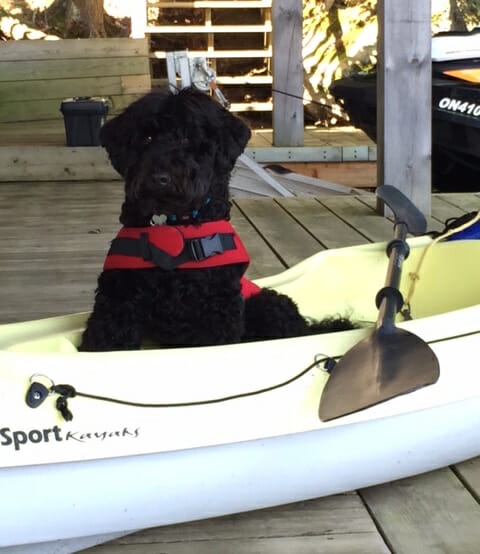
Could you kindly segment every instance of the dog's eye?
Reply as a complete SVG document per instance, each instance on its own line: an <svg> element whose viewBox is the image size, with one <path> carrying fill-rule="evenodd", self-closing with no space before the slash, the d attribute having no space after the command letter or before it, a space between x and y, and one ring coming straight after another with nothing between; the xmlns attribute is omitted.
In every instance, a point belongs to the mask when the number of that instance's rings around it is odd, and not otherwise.
<svg viewBox="0 0 480 554"><path fill-rule="evenodd" d="M190 140L187 138L183 138L181 141L181 145L185 147L190 146Z"/></svg>
<svg viewBox="0 0 480 554"><path fill-rule="evenodd" d="M146 146L150 144L153 140L152 136L151 135L147 135L149 136L144 137L142 143Z"/></svg>

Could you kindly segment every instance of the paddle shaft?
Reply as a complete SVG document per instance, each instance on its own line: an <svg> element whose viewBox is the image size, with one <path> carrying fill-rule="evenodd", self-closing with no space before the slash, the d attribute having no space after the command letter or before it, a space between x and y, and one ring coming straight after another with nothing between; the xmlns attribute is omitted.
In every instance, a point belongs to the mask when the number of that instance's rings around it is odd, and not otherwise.
<svg viewBox="0 0 480 554"><path fill-rule="evenodd" d="M406 237L408 233L419 235L425 232L427 223L425 217L411 201L400 191L394 187L388 185L384 185L377 188L377 195L392 211L395 218L394 237L387 247L387 254L389 258L389 262L385 286L377 293L376 302L379 313L377 321L377 329L387 332L395 332L395 315L402 307L404 301L399 289L403 261L409 256L409 247L406 241Z"/></svg>
<svg viewBox="0 0 480 554"><path fill-rule="evenodd" d="M396 314L401 308L403 304L403 298L399 290L403 261L408 257L409 249L406 239L408 228L404 222L399 222L395 224L394 237L387 247L387 252L389 256L389 261L385 285L377 294L376 301L379 312L377 323L377 329L382 328L386 329L393 328Z"/></svg>

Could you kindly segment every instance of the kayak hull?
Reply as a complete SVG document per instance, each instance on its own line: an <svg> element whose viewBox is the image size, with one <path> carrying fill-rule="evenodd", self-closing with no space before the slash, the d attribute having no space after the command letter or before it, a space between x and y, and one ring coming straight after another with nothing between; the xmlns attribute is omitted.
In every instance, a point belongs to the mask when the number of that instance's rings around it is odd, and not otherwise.
<svg viewBox="0 0 480 554"><path fill-rule="evenodd" d="M348 425L343 428L308 432L246 442L174 452L49 465L9 468L0 472L0 483L3 497L21 500L23 517L19 518L18 510L4 509L1 514L7 535L2 545L17 544L19 540L27 540L35 543L109 533L127 532L145 528L196 520L262 508L344 492L413 475L449 465L478 455L480 440L480 404L477 399L470 399L438 408L365 423ZM92 518L92 499L94 499L95 514ZM442 429L437 433L431 433L433 428Z"/></svg>
<svg viewBox="0 0 480 554"><path fill-rule="evenodd" d="M131 531L258 509L357 489L432 470L480 455L480 373L476 364L480 356L480 242L472 240L433 244L429 237L409 240L410 250L400 285L413 319L399 320L396 324L429 343L440 363L440 377L437 383L336 420L321 422L318 416L319 402L328 376L323 367L327 357L337 359L369 334L376 318L375 293L383 286L388 259L382 243L321 252L279 275L257 281L292 296L304 315L323 316L338 310L363 324L360 329L323 335L223 346L175 349L147 348L138 351L90 353L76 351L88 313L0 326L0 487L2 492L0 550L12 554L36 552L71 552ZM57 408L58 394L50 394L34 409L24 401L32 383L41 383L47 388L60 384L72 386L78 395L66 400L74 420L66 422ZM330 295L319 295L316 290L330 290Z"/></svg>

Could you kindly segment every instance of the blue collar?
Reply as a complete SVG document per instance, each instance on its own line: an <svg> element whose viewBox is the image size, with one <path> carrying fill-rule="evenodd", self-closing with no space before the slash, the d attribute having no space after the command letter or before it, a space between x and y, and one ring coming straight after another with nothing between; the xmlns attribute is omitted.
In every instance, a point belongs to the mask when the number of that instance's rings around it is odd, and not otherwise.
<svg viewBox="0 0 480 554"><path fill-rule="evenodd" d="M178 221L193 220L197 219L199 212L199 210L194 210L189 216L185 216L179 217L176 215L168 215L166 216L167 220L167 222L172 223L174 223ZM211 200L209 196L205 200L205 205L209 204Z"/></svg>

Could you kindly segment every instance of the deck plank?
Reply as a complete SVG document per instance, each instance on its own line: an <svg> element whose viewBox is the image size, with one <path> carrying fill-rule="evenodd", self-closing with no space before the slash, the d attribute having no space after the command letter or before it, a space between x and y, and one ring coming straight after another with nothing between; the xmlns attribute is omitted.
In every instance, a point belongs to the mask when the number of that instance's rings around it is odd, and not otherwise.
<svg viewBox="0 0 480 554"><path fill-rule="evenodd" d="M65 132L63 118L53 120L26 122L2 123L2 132L0 136L0 146L33 144L38 145L53 144L62 145L65 141ZM374 146L373 142L360 130L353 127L347 127L335 129L323 129L307 127L304 132L306 146L325 147L360 146ZM273 141L273 129L254 129L248 146L253 148L272 147Z"/></svg>
<svg viewBox="0 0 480 554"><path fill-rule="evenodd" d="M306 127L304 130L304 146L374 146L374 144L363 131L352 126L325 129L314 127ZM255 147L270 147L273 143L273 133L272 129L257 129L253 131L251 140L248 146Z"/></svg>
<svg viewBox="0 0 480 554"><path fill-rule="evenodd" d="M455 465L454 468L459 477L466 485L480 504L480 456Z"/></svg>
<svg viewBox="0 0 480 554"><path fill-rule="evenodd" d="M336 248L348 245L366 244L368 240L347 223L341 220L323 205L318 202L312 202L309 198L303 198L285 199L277 199L277 202L317 239L322 246L326 248Z"/></svg>
<svg viewBox="0 0 480 554"><path fill-rule="evenodd" d="M444 224L447 219L454 217L459 217L465 214L465 210L453 204L444 201L442 198L433 196L431 204L432 208L432 216L436 218L440 222Z"/></svg>
<svg viewBox="0 0 480 554"><path fill-rule="evenodd" d="M449 193L443 193L440 198L445 202L447 202L462 209L466 212L468 212L476 210L480 210L480 194L476 193L467 193L463 194Z"/></svg>
<svg viewBox="0 0 480 554"><path fill-rule="evenodd" d="M443 220L439 222L439 219L432 216L426 216L427 224L427 232L434 231L441 231L444 227ZM364 203L372 209L376 210L376 198L372 196L371 197L366 196L358 199L363 203ZM391 216L387 216L389 220L393 221L393 214L389 215Z"/></svg>
<svg viewBox="0 0 480 554"><path fill-rule="evenodd" d="M116 183L55 183L1 184L0 189L0 216L2 231L2 240L0 244L0 321L5 322L32 319L91 309L97 276L101 269L109 243L119 228L118 217L123 188Z"/></svg>
<svg viewBox="0 0 480 554"><path fill-rule="evenodd" d="M261 239L255 229L245 217L236 205L234 204L231 211L231 220L243 242L250 256L250 263L246 275L251 279L263 277L283 271L285 266L270 248L265 241Z"/></svg>
<svg viewBox="0 0 480 554"><path fill-rule="evenodd" d="M365 489L361 493L378 525L386 536L393 551L397 554L408 554L419 552L440 552L446 554L478 554L480 542L480 506L448 467L440 470L387 484Z"/></svg>
<svg viewBox="0 0 480 554"><path fill-rule="evenodd" d="M352 197L335 197L319 198L318 200L338 217L355 229L370 241L381 241L386 240L392 237L393 231L391 222L379 216L372 207L368 206L357 197Z"/></svg>
<svg viewBox="0 0 480 554"><path fill-rule="evenodd" d="M362 534L350 534L336 537L328 536L302 536L261 539L250 539L212 540L196 542L183 541L169 544L160 543L161 550L152 550L152 544L122 545L105 545L97 547L93 550L84 551L84 554L152 554L156 552L163 554L221 554L225 553L232 554L311 554L319 552L331 554L342 554L354 552L356 554L377 554L390 552L386 547L372 544L371 538Z"/></svg>
<svg viewBox="0 0 480 554"><path fill-rule="evenodd" d="M243 198L236 201L237 205L263 238L286 265L290 266L317 252L321 249L320 243L302 227L278 204L271 199L253 199Z"/></svg>
<svg viewBox="0 0 480 554"><path fill-rule="evenodd" d="M327 537L321 536L287 537L264 539L232 539L227 541L221 540L211 540L199 542L191 542L183 541L179 543L166 544L160 543L161 551L152 551L152 544L100 546L93 550L84 551L84 554L150 554L157 552L164 554L222 554L228 552L228 554L293 554L312 554L318 552L333 554L344 554L348 552L355 552L355 554L372 554L390 552L385 549L373 548L370 538L363 535L352 534L345 537Z"/></svg>
<svg viewBox="0 0 480 554"><path fill-rule="evenodd" d="M135 554L151 553L152 549L167 554L182 554L227 552L231 554L262 553L301 553L324 552L330 554L350 552L370 554L385 553L389 551L357 494L347 493L326 498L286 505L271 509L261 510L197 522L152 529L121 538L108 545L95 547L85 551L84 554L109 554L113 552Z"/></svg>

